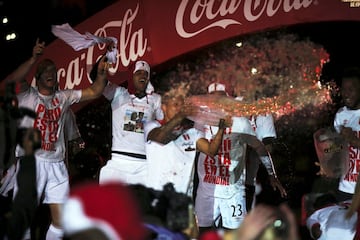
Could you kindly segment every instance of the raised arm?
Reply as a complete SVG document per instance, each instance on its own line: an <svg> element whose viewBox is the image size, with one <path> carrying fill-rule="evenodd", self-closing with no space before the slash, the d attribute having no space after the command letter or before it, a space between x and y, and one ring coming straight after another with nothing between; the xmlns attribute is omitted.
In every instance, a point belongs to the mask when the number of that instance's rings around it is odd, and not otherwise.
<svg viewBox="0 0 360 240"><path fill-rule="evenodd" d="M215 136L210 143L206 138L200 138L197 142L197 150L209 156L214 157L218 151L219 147L221 146L223 134L226 127L226 125L232 125L227 122L232 120L229 118L225 119L220 119L218 126L219 129L218 130Z"/></svg>
<svg viewBox="0 0 360 240"><path fill-rule="evenodd" d="M19 83L21 84L20 89L21 92L25 91L29 88L30 84L26 81L26 77L27 75L30 71L39 58L43 53L45 46L45 42L40 42L38 38L35 45L33 48L32 55L28 60L23 63L4 80L8 83L13 82Z"/></svg>
<svg viewBox="0 0 360 240"><path fill-rule="evenodd" d="M147 139L148 140L155 141L162 144L166 144L173 140L174 140L175 136L174 137L172 133L175 128L175 127L179 126L185 117L183 113L179 111L179 113L175 115L172 119L165 124L160 127L155 128L149 132Z"/></svg>
<svg viewBox="0 0 360 240"><path fill-rule="evenodd" d="M95 80L91 86L82 90L82 96L80 100L81 101L83 101L95 99L101 96L104 89L107 83L107 75L110 65L107 61L107 59L105 55L100 59L97 69L96 79Z"/></svg>
<svg viewBox="0 0 360 240"><path fill-rule="evenodd" d="M263 165L264 165L269 176L270 183L274 190L278 189L282 197L286 197L287 195L285 188L282 185L276 175L275 169L273 164L272 159L264 144L255 136L248 134L241 134L241 138L256 151Z"/></svg>
<svg viewBox="0 0 360 240"><path fill-rule="evenodd" d="M183 104L180 104L181 108L175 108L177 109L181 109L174 112L175 110L171 111L171 115L173 115L172 117L167 114L166 115L166 119L170 118L167 122L160 127L155 128L150 131L147 137L147 140L150 140L155 141L162 144L166 144L173 140L177 138L179 136L172 134L175 129L175 128L181 126L181 125L186 118L186 117L191 115L195 109L191 106L183 106ZM167 101L162 105L169 107L173 105ZM176 101L180 101L178 98ZM174 115L172 114L177 113Z"/></svg>

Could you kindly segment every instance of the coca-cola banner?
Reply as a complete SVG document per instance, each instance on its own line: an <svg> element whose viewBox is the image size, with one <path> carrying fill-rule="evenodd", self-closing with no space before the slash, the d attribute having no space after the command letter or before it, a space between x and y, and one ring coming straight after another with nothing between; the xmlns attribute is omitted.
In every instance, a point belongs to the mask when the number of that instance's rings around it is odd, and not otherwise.
<svg viewBox="0 0 360 240"><path fill-rule="evenodd" d="M233 37L265 30L275 29L279 27L303 23L326 21L360 20L360 2L355 0L221 0L121 0L96 14L73 28L81 34L88 32L102 37L109 36L115 37L119 40L117 47L119 51L118 61L111 71L114 75L112 80L118 83L126 80L129 69L138 58L148 61L152 67L161 64L173 58L223 40ZM82 88L88 86L91 82L89 78L89 68L105 50L105 45L101 44L79 51L75 51L62 40L58 39L48 45L43 57L53 59L58 67L58 76L61 89L68 88Z"/></svg>

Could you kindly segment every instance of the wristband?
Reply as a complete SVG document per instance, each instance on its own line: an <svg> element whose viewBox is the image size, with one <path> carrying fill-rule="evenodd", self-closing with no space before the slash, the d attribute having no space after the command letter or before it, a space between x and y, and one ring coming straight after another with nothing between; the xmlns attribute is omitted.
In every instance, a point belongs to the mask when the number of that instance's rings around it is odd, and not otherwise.
<svg viewBox="0 0 360 240"><path fill-rule="evenodd" d="M263 164L265 167L269 175L274 175L275 178L276 176L276 175L274 167L270 156L266 155L268 156L260 156L260 159Z"/></svg>

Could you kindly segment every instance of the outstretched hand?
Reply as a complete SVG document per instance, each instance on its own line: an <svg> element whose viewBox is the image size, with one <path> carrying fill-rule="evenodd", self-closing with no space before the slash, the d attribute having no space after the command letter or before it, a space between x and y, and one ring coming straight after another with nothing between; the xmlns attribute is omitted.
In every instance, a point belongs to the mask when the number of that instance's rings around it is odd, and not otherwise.
<svg viewBox="0 0 360 240"><path fill-rule="evenodd" d="M275 208L267 205L261 204L259 204L248 213L245 217L240 227L236 231L237 239L241 239L246 240L256 239L260 234L276 220Z"/></svg>
<svg viewBox="0 0 360 240"><path fill-rule="evenodd" d="M285 229L283 234L282 239L295 240L299 240L298 225L294 212L290 209L288 205L283 203L276 208L272 206L264 204L260 204L254 207L245 217L240 227L236 230L226 232L232 234L227 238L223 239L239 239L243 240L264 239L269 236L267 230L276 228L274 224L276 220L280 220L280 224L281 223Z"/></svg>

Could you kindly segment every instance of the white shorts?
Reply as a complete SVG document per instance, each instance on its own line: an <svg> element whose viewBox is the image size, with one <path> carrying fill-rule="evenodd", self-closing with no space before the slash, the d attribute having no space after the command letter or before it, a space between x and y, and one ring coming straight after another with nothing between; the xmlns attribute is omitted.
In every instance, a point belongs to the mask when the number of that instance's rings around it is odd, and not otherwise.
<svg viewBox="0 0 360 240"><path fill-rule="evenodd" d="M48 204L54 203L57 204L63 204L67 199L69 195L70 186L69 185L69 179L68 170L66 166L64 161L55 162L51 162L36 160L36 174L38 201L40 203L41 199L43 203ZM14 192L17 192L17 186L15 183ZM20 163L20 161L17 162Z"/></svg>
<svg viewBox="0 0 360 240"><path fill-rule="evenodd" d="M99 176L99 183L102 184L106 182L113 181L117 181L128 184L141 184L145 185L145 180L147 176L147 160L141 161L135 161L123 159L120 157L113 155L112 159L108 160L105 166L101 168Z"/></svg>
<svg viewBox="0 0 360 240"><path fill-rule="evenodd" d="M218 198L206 196L197 195L195 203L195 210L198 221L198 227L207 227L218 226L221 217L222 227L229 229L237 229L241 224L246 214L246 203L245 192L244 190L237 193L230 198Z"/></svg>

